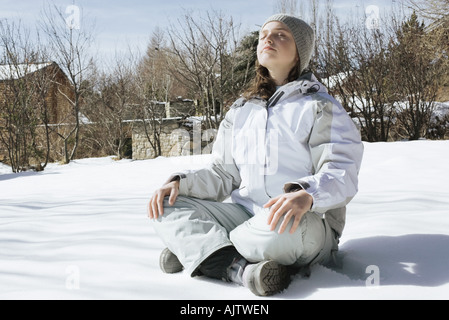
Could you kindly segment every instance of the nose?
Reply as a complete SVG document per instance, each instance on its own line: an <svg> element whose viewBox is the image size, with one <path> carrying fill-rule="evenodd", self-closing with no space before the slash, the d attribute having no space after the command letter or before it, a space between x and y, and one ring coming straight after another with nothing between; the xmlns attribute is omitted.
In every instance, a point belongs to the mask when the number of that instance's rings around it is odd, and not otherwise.
<svg viewBox="0 0 449 320"><path fill-rule="evenodd" d="M272 34L270 33L266 36L265 41L265 43L270 44L274 43L273 42L272 38Z"/></svg>

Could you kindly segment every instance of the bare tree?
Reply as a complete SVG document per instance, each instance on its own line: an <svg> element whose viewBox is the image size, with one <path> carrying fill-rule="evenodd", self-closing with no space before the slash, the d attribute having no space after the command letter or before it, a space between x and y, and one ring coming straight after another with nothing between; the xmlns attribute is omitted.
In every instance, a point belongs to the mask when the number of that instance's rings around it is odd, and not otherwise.
<svg viewBox="0 0 449 320"><path fill-rule="evenodd" d="M235 24L232 18L225 17L221 12L207 12L204 16L196 17L187 11L182 18L178 20L178 26L172 25L168 33L170 41L170 55L173 75L194 93L200 102L200 113L206 117L207 128L216 128L224 115L223 110L225 102L233 77L233 71L237 61L233 55L238 43L238 33L239 25Z"/></svg>
<svg viewBox="0 0 449 320"><path fill-rule="evenodd" d="M35 72L30 76L34 87L37 93L34 106L35 110L38 114L39 122L40 123L39 128L44 130L44 132L39 132L39 136L44 138L39 140L43 140L42 151L36 152L38 159L42 159L43 162L38 160L36 170L44 170L49 163L52 147L50 135L51 131L50 122L53 116L51 113L51 107L49 104L48 98L54 88L53 85L56 78L58 66L54 63L48 64L45 69ZM42 48L40 52L45 52Z"/></svg>
<svg viewBox="0 0 449 320"><path fill-rule="evenodd" d="M233 85L232 92L239 94L247 88L252 81L255 76L256 72L257 48L259 40L259 31L254 31L243 37L235 51L233 55L236 60L236 64L233 72L233 76L232 85Z"/></svg>
<svg viewBox="0 0 449 320"><path fill-rule="evenodd" d="M406 0L406 3L422 17L431 21L435 21L440 19L448 15L449 11L449 0Z"/></svg>
<svg viewBox="0 0 449 320"><path fill-rule="evenodd" d="M3 65L0 72L2 95L0 109L0 122L1 120L0 136L1 140L8 152L8 159L11 165L13 172L18 172L26 170L30 163L29 147L35 135L36 127L33 123L37 120L32 108L32 88L27 80L25 76L31 69L30 63L23 63L31 58L29 33L23 33L20 25L16 26L15 24L10 25L0 21L0 38L4 56L3 61Z"/></svg>
<svg viewBox="0 0 449 320"><path fill-rule="evenodd" d="M43 49L31 41L30 31L23 28L20 23L16 24L0 21L0 47L3 53L2 64L0 68L0 140L8 151L8 156L13 172L18 172L30 169L43 170L49 161L50 148L47 95L54 75L52 64L41 62L46 60ZM43 127L45 133L40 132Z"/></svg>
<svg viewBox="0 0 449 320"><path fill-rule="evenodd" d="M341 47L346 47L346 43L342 46L343 42L338 42L339 35L342 35L339 20L334 11L333 4L333 0L326 0L326 14L319 18L320 22L318 28L319 32L316 36L315 56L314 57L310 64L312 69L320 78L330 80L332 75L337 75L340 71L338 67L341 62L334 56L333 51L336 50L338 45ZM324 83L329 86L331 83ZM333 61L333 59L337 59L337 61Z"/></svg>
<svg viewBox="0 0 449 320"><path fill-rule="evenodd" d="M109 155L115 155L118 160L125 156L127 143L131 135L133 124L132 120L134 119L133 107L136 101L134 80L135 64L133 64L131 56L125 58L117 53L112 61L109 70L100 72L96 70L89 79L91 90L84 93L83 97L85 114L92 123L85 129L89 131L89 140L93 141L95 145L100 146L104 154Z"/></svg>
<svg viewBox="0 0 449 320"><path fill-rule="evenodd" d="M224 108L230 101L234 101L239 95L240 87L235 85L236 76L235 71L238 61L236 52L240 42L240 24L236 23L232 17L227 17L218 12L207 12L206 27L210 25L212 38L210 39L209 43L218 59L217 71L215 75L211 77L211 99L215 117L215 125L217 126L225 116Z"/></svg>
<svg viewBox="0 0 449 320"><path fill-rule="evenodd" d="M305 7L306 3L304 1L296 0L277 0L274 7L275 13L285 13L295 15L300 17L304 17L305 15Z"/></svg>
<svg viewBox="0 0 449 320"><path fill-rule="evenodd" d="M168 51L165 44L165 34L161 29L157 28L153 33L145 57L136 65L135 82L135 91L137 99L137 108L136 113L141 121L142 127L156 157L162 155L161 139L164 123L164 118L167 116L166 109L172 96L172 89L175 88L179 92L179 85L174 85L175 80L169 70L170 66L168 59Z"/></svg>
<svg viewBox="0 0 449 320"><path fill-rule="evenodd" d="M335 94L342 98L343 104L350 112L352 117L357 118L364 139L371 142L388 140L393 120L394 110L391 105L392 94L388 80L390 69L387 48L389 38L379 30L371 30L358 26L342 28L342 33L336 47L333 52L334 57L329 61L330 69L336 72L333 79Z"/></svg>
<svg viewBox="0 0 449 320"><path fill-rule="evenodd" d="M311 19L310 24L314 31L316 37L320 34L319 25L320 16L319 13L320 4L320 0L310 0L310 5ZM315 46L315 50L314 55L316 58L318 55L318 50L319 50L318 46Z"/></svg>
<svg viewBox="0 0 449 320"><path fill-rule="evenodd" d="M442 56L435 50L437 43L435 43L436 39L426 33L424 23L420 23L415 12L408 20L402 23L396 31L396 41L391 43L390 48L392 60L392 75L394 75L393 84L396 92L405 103L396 104L399 111L398 118L400 127L399 134L404 138L415 140L427 136L430 123L439 86L442 84L440 79L445 75L447 61L447 57Z"/></svg>
<svg viewBox="0 0 449 320"><path fill-rule="evenodd" d="M277 0L275 5L275 9L276 13L285 13L295 15L299 14L298 13L298 1L296 0Z"/></svg>
<svg viewBox="0 0 449 320"><path fill-rule="evenodd" d="M136 67L139 75L145 79L151 90L151 100L167 103L172 99L178 96L182 96L186 92L181 90L172 75L169 69L170 65L168 59L168 50L166 44L166 36L162 29L156 28L151 37L146 54Z"/></svg>
<svg viewBox="0 0 449 320"><path fill-rule="evenodd" d="M83 85L84 80L92 67L92 58L89 51L93 42L93 25L87 26L85 20L81 26L80 8L73 6L79 13L73 17L69 17L65 15L65 11L55 6L47 6L43 13L43 20L41 27L48 39L49 43L49 47L58 64L66 74L71 83L69 91L59 90L59 93L65 97L71 106L71 116L63 120L68 129L55 132L64 141L64 161L67 163L74 159L80 140L80 120L82 104L82 96L86 89ZM70 18L76 19L74 21L68 19ZM72 145L69 145L72 140Z"/></svg>

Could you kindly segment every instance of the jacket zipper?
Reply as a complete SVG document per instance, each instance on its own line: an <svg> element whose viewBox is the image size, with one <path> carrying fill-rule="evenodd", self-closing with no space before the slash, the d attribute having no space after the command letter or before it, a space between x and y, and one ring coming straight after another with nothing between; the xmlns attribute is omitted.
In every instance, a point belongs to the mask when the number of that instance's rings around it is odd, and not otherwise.
<svg viewBox="0 0 449 320"><path fill-rule="evenodd" d="M281 98L286 94L283 90L280 90L272 96L267 102L265 110L267 114L266 118L265 131L265 153L264 174L264 189L267 196L271 199L272 197L268 192L266 188L267 184L266 178L267 180L266 170L268 169L267 164L267 160L268 160L267 156L269 148L268 143L268 127L269 109L278 103ZM271 153L270 156L271 158Z"/></svg>
<svg viewBox="0 0 449 320"><path fill-rule="evenodd" d="M285 92L281 90L273 95L268 101L267 105L267 109L278 103L279 101L285 93Z"/></svg>

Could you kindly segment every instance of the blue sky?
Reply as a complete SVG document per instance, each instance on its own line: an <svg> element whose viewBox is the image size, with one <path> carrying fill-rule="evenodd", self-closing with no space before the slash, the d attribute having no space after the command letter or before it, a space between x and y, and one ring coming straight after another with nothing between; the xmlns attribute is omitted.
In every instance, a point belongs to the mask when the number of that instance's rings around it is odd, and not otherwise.
<svg viewBox="0 0 449 320"><path fill-rule="evenodd" d="M257 30L259 25L275 12L275 0L167 0L163 1L157 0L128 0L124 1L114 0L0 0L0 19L7 19L12 21L20 19L25 25L32 26L37 23L43 7L47 4L54 4L62 8L74 4L80 7L87 18L95 21L96 46L100 54L108 55L115 51L126 50L128 46L144 49L148 44L150 36L156 27L164 28L171 22L175 22L177 17L181 15L184 9L200 12L212 9L221 10L224 14L232 16L236 21L242 23L242 32ZM369 5L377 5L382 13L390 10L393 0L334 0L334 7L337 14L343 18L353 15L356 10L363 10ZM323 11L325 0L321 0L322 6Z"/></svg>

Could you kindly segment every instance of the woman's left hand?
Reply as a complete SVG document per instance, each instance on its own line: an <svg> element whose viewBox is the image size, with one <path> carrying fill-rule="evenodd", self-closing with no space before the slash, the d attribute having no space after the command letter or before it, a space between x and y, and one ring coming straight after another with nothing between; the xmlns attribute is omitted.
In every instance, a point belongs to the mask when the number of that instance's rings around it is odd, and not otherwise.
<svg viewBox="0 0 449 320"><path fill-rule="evenodd" d="M267 223L271 226L271 231L275 231L280 219L284 216L283 221L279 229L279 234L284 233L288 224L293 217L294 221L290 232L292 234L297 230L302 218L311 208L313 204L313 197L302 189L301 191L284 194L272 199L266 204L265 203L264 208L271 208Z"/></svg>

